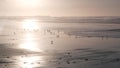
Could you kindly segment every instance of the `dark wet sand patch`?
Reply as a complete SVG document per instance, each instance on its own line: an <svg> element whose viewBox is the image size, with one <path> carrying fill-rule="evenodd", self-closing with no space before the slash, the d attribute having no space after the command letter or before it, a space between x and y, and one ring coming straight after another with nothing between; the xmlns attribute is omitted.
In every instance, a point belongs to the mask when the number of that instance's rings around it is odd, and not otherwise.
<svg viewBox="0 0 120 68"><path fill-rule="evenodd" d="M109 31L120 32L120 29L112 29L108 30L105 31Z"/></svg>
<svg viewBox="0 0 120 68"><path fill-rule="evenodd" d="M88 48L84 49L78 49L72 50L68 52L68 51L64 53L60 53L57 55L56 56L56 60L55 64L57 62L59 64L64 64L62 65L67 64L79 64L84 62L89 63L87 62L92 62L89 64L93 65L91 64L95 65L100 64L101 65L111 63L120 63L120 59L116 56L119 55L120 55L119 51L105 50L99 50L95 49L97 50L91 49L86 49ZM81 54L81 51L84 53L86 54Z"/></svg>

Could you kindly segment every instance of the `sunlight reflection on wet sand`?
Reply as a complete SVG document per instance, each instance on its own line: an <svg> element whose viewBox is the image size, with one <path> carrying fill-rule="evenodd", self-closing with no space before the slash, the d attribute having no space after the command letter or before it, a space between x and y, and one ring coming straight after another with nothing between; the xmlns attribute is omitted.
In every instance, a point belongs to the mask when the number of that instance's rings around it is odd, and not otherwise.
<svg viewBox="0 0 120 68"><path fill-rule="evenodd" d="M39 56L33 56L29 57L25 57L20 59L21 62L24 62L20 65L23 67L28 68L32 68L39 65L40 67L40 60L44 60Z"/></svg>

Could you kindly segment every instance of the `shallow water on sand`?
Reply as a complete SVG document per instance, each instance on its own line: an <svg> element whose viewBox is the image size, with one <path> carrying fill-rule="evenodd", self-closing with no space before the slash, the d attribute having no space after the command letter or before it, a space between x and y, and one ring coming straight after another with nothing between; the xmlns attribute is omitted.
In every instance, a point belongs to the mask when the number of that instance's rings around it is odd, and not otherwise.
<svg viewBox="0 0 120 68"><path fill-rule="evenodd" d="M118 68L120 67L119 62L120 64L120 49L120 24L113 24L87 23L51 23L43 22L39 20L35 19L24 19L19 21L15 20L4 20L0 21L2 24L0 27L0 68L91 68L114 68L112 67Z"/></svg>

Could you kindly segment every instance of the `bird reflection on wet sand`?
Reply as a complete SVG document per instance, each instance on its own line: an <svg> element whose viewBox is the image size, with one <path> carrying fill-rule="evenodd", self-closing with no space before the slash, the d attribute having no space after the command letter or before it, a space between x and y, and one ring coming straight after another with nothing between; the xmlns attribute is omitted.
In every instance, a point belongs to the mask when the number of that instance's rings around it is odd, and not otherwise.
<svg viewBox="0 0 120 68"><path fill-rule="evenodd" d="M14 23L9 24L9 20L8 23L4 27L1 34L0 35L0 68L81 68L90 68L88 67L97 68L111 68L115 66L117 67L115 68L119 68L120 58L119 46L120 42L118 41L120 41L119 36L120 38L119 28L108 30L103 30L103 29L99 24L89 25L89 29L87 24L79 23L79 26L78 23L71 24L67 23L62 23L58 25L58 23L44 23L36 19L23 19L25 20L14 22L16 21L10 20ZM104 25L108 28L108 27L112 28L108 25ZM96 30L92 30L92 28L96 28L96 29ZM118 24L113 25L116 26L114 25L119 26ZM99 27L95 27L93 26L97 26ZM97 29L98 28L100 29L97 30Z"/></svg>

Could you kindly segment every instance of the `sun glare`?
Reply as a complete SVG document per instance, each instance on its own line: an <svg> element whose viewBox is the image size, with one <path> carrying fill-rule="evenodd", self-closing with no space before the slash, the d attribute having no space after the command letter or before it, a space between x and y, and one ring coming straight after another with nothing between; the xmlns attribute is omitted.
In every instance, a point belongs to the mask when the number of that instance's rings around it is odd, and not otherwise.
<svg viewBox="0 0 120 68"><path fill-rule="evenodd" d="M41 0L17 0L17 1L20 5L26 7L24 6L29 7L35 7L39 5L39 2L41 2Z"/></svg>
<svg viewBox="0 0 120 68"><path fill-rule="evenodd" d="M37 24L36 20L32 19L27 19L29 20L24 20L23 23L23 28L29 30L39 29Z"/></svg>
<svg viewBox="0 0 120 68"><path fill-rule="evenodd" d="M22 43L22 44L19 45L20 48L23 49L31 51L40 51L38 47L38 43L34 41L36 40L35 39L36 33L31 32L31 31L38 30L39 29L37 20L35 19L26 19L21 22L22 24L22 28L27 32L25 33L24 33L23 37L24 39Z"/></svg>
<svg viewBox="0 0 120 68"><path fill-rule="evenodd" d="M23 35L24 41L23 43L19 45L19 48L24 49L30 51L36 51L37 52L41 50L38 48L38 44L39 43L35 42L34 34L30 33L27 33L29 34L25 34L24 37Z"/></svg>
<svg viewBox="0 0 120 68"><path fill-rule="evenodd" d="M36 43L32 42L27 42L22 44L21 43L20 48L25 49L31 51L39 51L39 50Z"/></svg>

